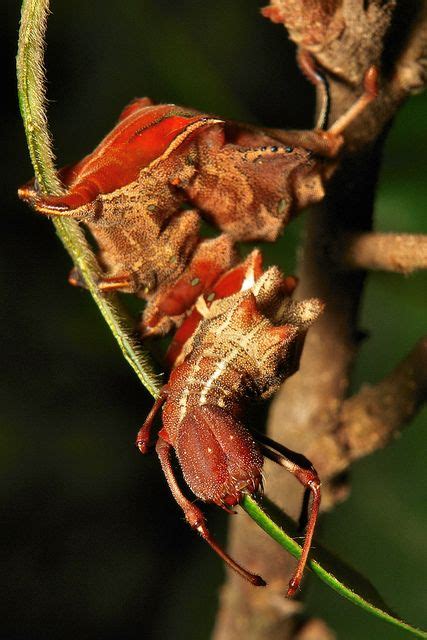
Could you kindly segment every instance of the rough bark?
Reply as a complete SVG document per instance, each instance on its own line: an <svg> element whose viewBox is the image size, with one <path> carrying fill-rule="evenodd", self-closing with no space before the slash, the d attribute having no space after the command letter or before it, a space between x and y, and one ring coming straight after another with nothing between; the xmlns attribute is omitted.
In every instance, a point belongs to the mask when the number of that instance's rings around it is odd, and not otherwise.
<svg viewBox="0 0 427 640"><path fill-rule="evenodd" d="M427 2L381 0L272 0L264 14L286 26L292 39L312 53L331 78L332 111L329 121L334 122L360 95L365 70L374 63L381 70L380 96L346 133L345 153L328 187L326 199L310 213L299 271L298 297L319 296L326 302L326 312L309 332L303 354L300 371L286 383L271 407L268 429L270 435L312 458L323 481L323 506L329 508L346 495L346 489L336 478L353 460L382 446L414 415L426 390L426 382L420 372L426 357L425 342L420 343L406 361L377 386L364 388L353 398L347 399L349 383L358 345L357 319L365 278L365 271L345 269L337 258L337 239L356 235L365 239L372 228L374 199L383 143L394 114L407 95L420 89L426 81L427 47ZM259 640L276 637L282 640L309 637L310 626L301 627L302 602L285 600L284 594L295 563L247 518L237 518L232 522L229 546L233 556L268 580L267 589L254 589L231 574L222 592L221 605L214 634L215 640ZM297 516L301 502L301 493L294 480L272 465L266 464L266 491L269 497L291 516ZM320 622L315 629L316 640L328 640L334 635ZM382 410L386 411L387 419L381 419ZM383 264L387 262L385 246ZM352 264L357 267L372 265Z"/></svg>
<svg viewBox="0 0 427 640"><path fill-rule="evenodd" d="M366 233L353 235L343 240L342 246L338 247L337 260L341 262L344 267L355 269L379 270L407 274L417 270L427 268L427 235L384 233Z"/></svg>

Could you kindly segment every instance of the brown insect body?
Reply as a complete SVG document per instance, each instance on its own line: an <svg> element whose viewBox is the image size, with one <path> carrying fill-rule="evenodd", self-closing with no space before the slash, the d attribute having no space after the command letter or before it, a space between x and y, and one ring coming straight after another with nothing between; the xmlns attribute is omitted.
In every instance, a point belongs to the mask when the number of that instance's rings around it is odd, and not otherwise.
<svg viewBox="0 0 427 640"><path fill-rule="evenodd" d="M342 131L372 97L373 90L366 88L360 104L344 122L328 131L270 132L231 122L173 105L155 105L147 98L137 99L125 108L116 126L93 152L73 167L62 169L60 176L67 190L62 196L46 196L40 193L34 181L19 189L19 196L43 214L69 216L85 223L99 246L99 260L106 272L99 288L134 293L150 302L143 321L144 333L163 333L169 330L193 304L205 284L211 270L218 274L227 270L236 260L232 241L275 240L292 215L308 204L320 200L324 194L323 181L330 173L334 163L325 163L325 158L336 156L343 141ZM199 234L200 215L231 236L220 241L220 245L202 240ZM179 279L187 283L187 298L181 297L181 306L171 311L175 321L161 307L168 307L168 299ZM199 247L204 255L204 267L200 270ZM80 284L79 274L72 274L71 283ZM201 287L192 290L193 282Z"/></svg>
<svg viewBox="0 0 427 640"><path fill-rule="evenodd" d="M99 261L106 274L100 284L102 289L135 293L149 302L143 318L144 333L165 333L176 323L193 304L202 290L213 283L211 273L220 275L237 261L233 240L275 239L290 215L293 203L292 186L298 174L307 175L313 164L306 150L279 146L273 138L236 125L228 125L217 119L169 105L156 106L141 98L126 108L116 127L94 151L74 167L61 170L60 176L68 192L62 196L42 196L31 183L20 189L19 195L43 214L70 216L85 223L97 242ZM229 233L218 240L202 240L199 234L200 213ZM172 130L175 136L169 144L153 135L153 130L163 124L158 136ZM132 155L149 163L137 172L136 159L120 173L122 167ZM154 145L158 154L138 155L139 146ZM181 304L176 306L176 285L187 287L187 296L181 295ZM71 283L80 284L79 276L73 273ZM181 208L188 201L196 208L188 210ZM317 199L324 193L318 186ZM203 268L197 267L203 254ZM135 151L135 138L140 144ZM227 132L233 141L226 140Z"/></svg>
<svg viewBox="0 0 427 640"><path fill-rule="evenodd" d="M187 482L194 493L203 499L219 503L221 499L228 504L236 504L241 498L240 478L235 490L221 495L219 500L197 492L193 484L194 473L186 472L188 443L191 436L188 431L196 432L196 416L200 415L206 425L218 423L227 414L227 431L232 432L230 417L235 417L237 431L242 432L241 419L249 402L270 397L287 377L297 370L302 341L308 326L290 323L287 314L288 309L282 309L280 315L273 307L279 303L278 294L282 289L283 276L277 268L273 267L264 274L253 288L215 302L206 311L206 317L200 324L186 350L190 352L184 362L173 370L168 383L168 396L163 409L163 432L175 449ZM190 460L191 469L201 459L202 466L210 454L205 448L205 456L199 454L198 459ZM248 485L259 485L259 475L256 479L248 472ZM228 447L233 444L234 438L224 441L224 456L228 456ZM317 301L313 304L318 315L321 307ZM231 470L227 482L228 487L234 474ZM218 443L225 439L223 434ZM207 418L210 413L212 422Z"/></svg>
<svg viewBox="0 0 427 640"><path fill-rule="evenodd" d="M237 241L275 241L293 215L308 204L322 200L324 193L322 170L311 152L304 148L285 144L264 132L230 122L212 127L197 138L198 170L186 189L189 199L213 225L228 233Z"/></svg>
<svg viewBox="0 0 427 640"><path fill-rule="evenodd" d="M247 275L239 292L213 302L209 308L200 298L198 308L204 317L184 348L184 359L172 372L167 384L137 437L137 446L145 453L150 443L155 414L163 402L162 427L159 433L156 449L173 495L182 508L189 523L218 551L205 525L201 511L183 495L177 484L171 464L172 450L176 455L187 485L196 496L207 502L212 502L227 509L240 502L244 494L255 494L262 489L262 469L264 454L276 460L280 457L271 449L276 443L266 445L265 437L250 430L250 406L253 402L270 397L284 380L297 370L304 337L309 326L321 312L322 305L317 299L294 303L287 295L289 284L277 268L272 267L255 281L259 252L255 251L247 260ZM304 470L288 459L278 461L291 470L305 486L319 480L311 466ZM257 578L237 565L221 550L220 554L234 569L256 584ZM298 585L302 573L303 565L298 568ZM316 518L311 520L310 540Z"/></svg>

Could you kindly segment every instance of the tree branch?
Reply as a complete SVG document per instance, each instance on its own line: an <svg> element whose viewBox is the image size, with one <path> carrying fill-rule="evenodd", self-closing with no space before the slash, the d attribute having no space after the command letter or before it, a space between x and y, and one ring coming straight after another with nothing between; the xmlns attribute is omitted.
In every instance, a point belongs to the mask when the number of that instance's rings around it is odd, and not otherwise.
<svg viewBox="0 0 427 640"><path fill-rule="evenodd" d="M419 89L425 78L427 2L411 0L272 0L264 14L285 25L294 41L310 51L330 75L332 100L331 123L344 113L360 94L364 73L374 63L381 71L380 96L346 133L345 150L337 170L328 186L326 198L309 216L299 274L298 297L320 296L326 303L326 312L309 332L302 357L300 371L288 381L273 402L268 429L270 436L314 459L321 476L333 477L332 469L322 469L322 461L314 453L325 438L335 450L342 464L349 465L355 453L344 463L343 451L357 436L355 400L346 400L352 368L357 354L357 319L365 278L362 270L344 270L334 259L334 248L337 236L364 235L371 233L376 186L384 138L396 110L408 94ZM303 603L285 601L283 597L294 562L277 551L273 544L249 522L236 518L232 524L229 545L232 553L268 579L268 588L259 592L230 575L222 595L221 606L214 634L215 640L232 640L242 637L251 640L279 637L284 640L297 637ZM292 517L298 516L302 497L294 482L279 469L266 465L266 492L273 501ZM413 400L409 405L386 409L395 416L394 431L400 428L398 422L408 419L419 403ZM327 482L323 488L324 504L329 505L341 498ZM359 396L373 401L384 400L380 391L362 389ZM399 381L402 371L399 367L390 379ZM383 434L378 441L385 442L390 436ZM377 429L385 424L370 423ZM361 399L357 412L363 413ZM319 638L328 638L327 629ZM343 416L348 427L343 429ZM389 378L381 384L390 384Z"/></svg>
<svg viewBox="0 0 427 640"><path fill-rule="evenodd" d="M376 385L364 385L359 392L343 402L337 422L336 429L317 440L315 447L310 447L309 454L324 481L330 479L346 470L353 461L370 454L377 450L386 446L411 420L426 400L427 392L427 336L424 336L404 360L387 376Z"/></svg>
<svg viewBox="0 0 427 640"><path fill-rule="evenodd" d="M418 270L427 268L427 235L384 233L363 233L349 236L344 240L337 252L337 260L345 267L353 269L379 270L407 274Z"/></svg>
<svg viewBox="0 0 427 640"><path fill-rule="evenodd" d="M304 626L300 629L295 637L295 640L336 640L336 636L322 620L317 618L313 618L303 625Z"/></svg>

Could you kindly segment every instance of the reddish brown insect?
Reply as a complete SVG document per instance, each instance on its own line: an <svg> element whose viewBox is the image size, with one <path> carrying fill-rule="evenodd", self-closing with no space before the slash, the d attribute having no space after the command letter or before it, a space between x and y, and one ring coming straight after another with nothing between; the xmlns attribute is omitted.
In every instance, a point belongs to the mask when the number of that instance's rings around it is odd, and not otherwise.
<svg viewBox="0 0 427 640"><path fill-rule="evenodd" d="M46 196L40 193L34 181L19 189L19 195L42 214L74 217L87 225L99 246L99 260L105 272L99 288L134 293L148 301L143 323L145 333L164 333L180 320L201 293L235 262L233 240L275 240L292 215L307 204L320 200L324 193L323 183L334 165L324 159L336 156L343 142L342 132L374 96L376 73L371 69L366 77L364 94L348 113L327 131L269 131L221 119L172 105L155 105L147 98L137 99L124 109L116 126L92 153L75 165L61 170L60 177L67 190L62 196ZM230 235L211 241L203 241L199 235L199 214ZM306 55L302 60L307 75L318 83L319 77ZM71 278L72 284L81 284L78 274L74 273Z"/></svg>
<svg viewBox="0 0 427 640"><path fill-rule="evenodd" d="M320 504L320 483L315 470L307 460L252 429L247 408L250 403L270 397L285 379L297 370L304 337L308 328L321 312L322 305L317 299L295 302L288 295L294 284L274 266L262 274L260 253L255 250L247 260L243 268L239 266L222 278L222 285L233 289L240 281L239 292L216 300L208 307L203 297L198 300L197 309L203 318L184 344L184 351L167 384L162 390L137 437L137 445L144 454L151 443L155 416L163 404L162 425L156 444L156 450L171 491L189 523L234 570L255 585L264 585L262 578L247 571L230 558L211 536L201 511L180 489L173 470L172 455L174 451L182 470L185 481L193 493L205 502L212 502L228 510L241 501L243 494L256 494L262 490L262 469L264 455L285 467L312 493L313 499L302 556L289 586L288 596L293 595L299 586L309 550Z"/></svg>

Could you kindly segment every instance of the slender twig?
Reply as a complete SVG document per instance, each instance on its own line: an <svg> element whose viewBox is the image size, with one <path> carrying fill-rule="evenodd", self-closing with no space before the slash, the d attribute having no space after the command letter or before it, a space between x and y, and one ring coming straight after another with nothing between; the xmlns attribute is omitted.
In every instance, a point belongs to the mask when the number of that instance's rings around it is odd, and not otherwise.
<svg viewBox="0 0 427 640"><path fill-rule="evenodd" d="M18 95L21 112L23 118L30 156L41 190L52 194L59 195L64 191L55 171L54 156L51 138L47 123L44 60L44 46L49 4L47 0L35 1L24 1L22 5L21 22L18 45L17 66Z"/></svg>
<svg viewBox="0 0 427 640"><path fill-rule="evenodd" d="M420 269L427 269L427 235L386 233L363 233L349 236L344 240L339 251L338 259L345 267L355 269L379 270L407 274Z"/></svg>

